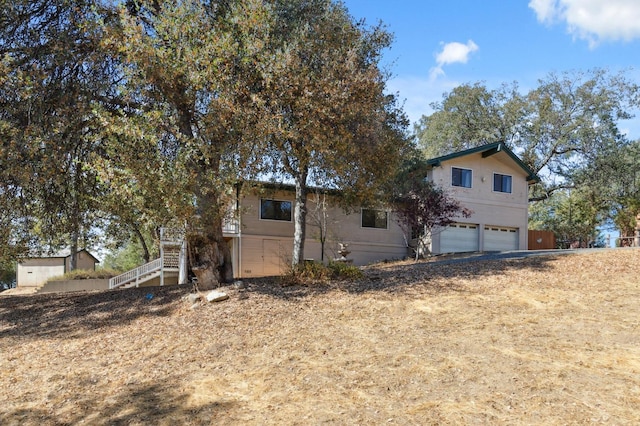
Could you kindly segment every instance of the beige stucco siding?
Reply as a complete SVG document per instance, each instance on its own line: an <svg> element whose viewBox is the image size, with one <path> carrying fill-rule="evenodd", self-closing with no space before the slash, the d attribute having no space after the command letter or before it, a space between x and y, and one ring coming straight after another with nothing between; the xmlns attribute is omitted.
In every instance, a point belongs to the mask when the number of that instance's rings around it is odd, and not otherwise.
<svg viewBox="0 0 640 426"><path fill-rule="evenodd" d="M294 207L294 195L292 191L277 191L264 196L256 195L248 195L243 198L241 204L242 213L239 258L241 277L277 275L285 271L290 262L293 246L293 237L294 229L293 216L291 221L265 220L260 218L260 198L292 202ZM388 212L387 229L363 228L361 222L361 209L346 213L339 207L329 206L326 210L326 223L327 233L323 259L327 261L338 257L339 243L347 243L351 252L348 256L358 266L381 260L403 258L406 254L406 249L402 233L391 212ZM304 258L320 261L323 257L320 240L320 230L317 212L316 194L311 193L308 199L308 209Z"/></svg>
<svg viewBox="0 0 640 426"><path fill-rule="evenodd" d="M484 246L485 225L515 228L518 232L518 249L527 250L528 192L527 174L506 153L502 152L485 158L479 153L451 159L434 168L431 174L434 183L446 190L464 206L472 211L472 215L468 218L458 218L460 222L478 225L478 234L480 251ZM472 170L472 184L471 188L452 186L452 169L455 167ZM493 186L495 173L512 176L512 182L511 193L495 192ZM435 234L432 248L435 253L439 253L440 242L439 235Z"/></svg>
<svg viewBox="0 0 640 426"><path fill-rule="evenodd" d="M50 278L56 276L60 276L65 273L64 258L40 258L36 259L27 259L17 265L17 282L20 287L36 287L42 285Z"/></svg>
<svg viewBox="0 0 640 426"><path fill-rule="evenodd" d="M78 252L76 269L83 270L95 270L95 261L90 255L83 251ZM66 259L66 270L69 271L71 270L70 263L72 258L68 257Z"/></svg>

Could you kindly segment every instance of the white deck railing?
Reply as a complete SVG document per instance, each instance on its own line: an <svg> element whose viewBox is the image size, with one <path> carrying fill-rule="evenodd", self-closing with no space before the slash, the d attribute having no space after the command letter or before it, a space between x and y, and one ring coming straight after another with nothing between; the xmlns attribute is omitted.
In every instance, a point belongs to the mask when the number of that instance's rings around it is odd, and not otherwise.
<svg viewBox="0 0 640 426"><path fill-rule="evenodd" d="M160 228L160 239L162 243L169 243L167 242L180 243L184 239L185 235L185 230L178 228L166 228L162 227L164 228ZM240 229L239 220L233 217L228 217L223 220L222 227L223 233L228 234L238 234Z"/></svg>
<svg viewBox="0 0 640 426"><path fill-rule="evenodd" d="M162 246L166 248L161 251L164 258L164 263L161 257L110 279L108 288L113 289L135 281L136 285L152 274L164 270L180 270L181 255L179 251L175 250L176 246L182 244L185 234L184 229L176 228L160 228L160 239ZM223 225L223 233L230 234L238 234L240 230L239 221L234 218L225 218Z"/></svg>
<svg viewBox="0 0 640 426"><path fill-rule="evenodd" d="M223 222L223 233L230 234L238 234L239 232L239 221L236 219L225 219Z"/></svg>
<svg viewBox="0 0 640 426"><path fill-rule="evenodd" d="M109 281L109 288L113 289L133 281L138 282L141 278L154 272L162 270L162 259L159 258L155 260L148 263L142 265L134 269L112 278Z"/></svg>

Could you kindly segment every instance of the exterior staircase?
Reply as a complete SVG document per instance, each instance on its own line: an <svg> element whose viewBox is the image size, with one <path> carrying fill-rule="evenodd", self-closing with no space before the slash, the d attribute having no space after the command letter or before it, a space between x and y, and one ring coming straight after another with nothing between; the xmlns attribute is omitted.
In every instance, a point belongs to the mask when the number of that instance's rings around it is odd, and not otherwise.
<svg viewBox="0 0 640 426"><path fill-rule="evenodd" d="M142 285L157 285L158 280L161 286L165 285L165 278L171 277L173 282L177 276L177 283L182 284L186 283L186 243L184 239L184 233L180 230L169 228L161 228L160 258L154 260L110 279L109 282L109 289L122 288L138 287Z"/></svg>

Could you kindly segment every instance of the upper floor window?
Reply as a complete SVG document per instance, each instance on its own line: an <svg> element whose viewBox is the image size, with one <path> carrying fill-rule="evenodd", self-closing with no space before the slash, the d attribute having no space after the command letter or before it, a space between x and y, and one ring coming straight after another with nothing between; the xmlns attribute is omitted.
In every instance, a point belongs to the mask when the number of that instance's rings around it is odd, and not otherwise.
<svg viewBox="0 0 640 426"><path fill-rule="evenodd" d="M369 209L362 209L362 216L361 221L362 227L370 228L387 229L388 225L388 216L386 211Z"/></svg>
<svg viewBox="0 0 640 426"><path fill-rule="evenodd" d="M494 172L494 179L493 190L497 192L512 193L512 176L499 174Z"/></svg>
<svg viewBox="0 0 640 426"><path fill-rule="evenodd" d="M465 169L454 167L452 169L452 186L456 186L470 188L472 187L472 171L468 169Z"/></svg>
<svg viewBox="0 0 640 426"><path fill-rule="evenodd" d="M276 220L287 221L291 221L292 217L292 201L284 201L265 199L261 199L260 218L263 219Z"/></svg>

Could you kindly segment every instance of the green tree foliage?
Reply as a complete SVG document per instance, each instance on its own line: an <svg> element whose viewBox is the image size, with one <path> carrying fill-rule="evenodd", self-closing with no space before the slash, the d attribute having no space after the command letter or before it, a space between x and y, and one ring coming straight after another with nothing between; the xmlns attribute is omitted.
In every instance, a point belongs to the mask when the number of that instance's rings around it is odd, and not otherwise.
<svg viewBox="0 0 640 426"><path fill-rule="evenodd" d="M629 112L637 104L638 86L627 79L623 74L611 75L603 70L595 70L588 73L583 72L567 73L561 75L551 74L526 96L527 105L526 109L527 115L521 118L521 124L517 129L522 136L517 146L523 150L523 158L536 173L544 171L570 182L574 173L591 165L596 156L612 147L628 143L618 129L619 122L633 117Z"/></svg>
<svg viewBox="0 0 640 426"><path fill-rule="evenodd" d="M0 260L0 290L11 288L15 286L16 282L16 262L4 261Z"/></svg>
<svg viewBox="0 0 640 426"><path fill-rule="evenodd" d="M495 142L505 142L512 146L518 139L517 129L518 121L523 115L523 103L516 84L502 86L498 89L491 91L479 83L460 85L444 96L443 101L430 104L435 111L430 115L421 117L418 123L414 125L415 136L426 157L431 158L474 147Z"/></svg>
<svg viewBox="0 0 640 426"><path fill-rule="evenodd" d="M564 189L556 191L548 198L532 205L529 212L530 216L529 225L531 229L549 230L554 232L559 248L580 247L587 247L598 239L598 225L602 224L605 218L606 212L596 193L585 188L580 189Z"/></svg>
<svg viewBox="0 0 640 426"><path fill-rule="evenodd" d="M263 3L254 0L221 2L206 2L188 0L179 2L161 1L147 1L129 2L120 9L120 28L108 38L109 48L118 50L125 65L125 82L123 92L129 106L106 118L111 140L110 157L114 159L105 175L113 179L124 179L134 182L133 188L147 202L154 198L162 201L161 209L151 208L156 212L164 208L166 221L172 220L179 225L186 223L191 230L190 237L192 267L198 276L202 288L232 279L231 254L222 234L222 225L230 200L227 191L255 157L250 148L257 138L251 118L255 111L250 109L256 81L257 64L262 63L261 48L266 32Z"/></svg>
<svg viewBox="0 0 640 426"><path fill-rule="evenodd" d="M264 90L260 95L260 100L267 114L263 116L263 128L267 130L265 142L273 176L292 179L296 189L294 220L295 226L292 262L295 266L303 259L309 183L343 190L345 201L373 199L376 190L394 168L407 144L404 132L407 122L397 105L396 96L385 94L385 86L388 76L379 66L381 51L390 45L391 35L380 26L368 28L364 23L355 22L342 3L325 0L278 0L271 3L274 16L274 24L268 48L272 59L267 63L264 72Z"/></svg>
<svg viewBox="0 0 640 426"><path fill-rule="evenodd" d="M142 256L145 251L138 239L134 239L123 244L116 249L106 255L102 265L105 268L123 272L133 269L149 261ZM156 249L154 255L158 254Z"/></svg>
<svg viewBox="0 0 640 426"><path fill-rule="evenodd" d="M2 59L0 83L0 191L2 208L10 212L10 217L4 220L2 237L14 250L3 255L16 257L25 254L30 245L47 246L52 249L69 245L75 254L81 241L89 242L96 219L97 199L103 190L90 166L92 158L101 154L100 126L92 106L109 98L112 85L112 64L99 46L103 28L98 24L106 15L97 1L26 1L2 2L0 21L0 55ZM76 263L75 255L71 263L72 270Z"/></svg>
<svg viewBox="0 0 640 426"><path fill-rule="evenodd" d="M638 107L640 89L622 73L612 74L601 68L586 72L576 71L559 74L554 72L538 82L539 86L522 95L514 84L492 91L480 84L460 86L444 96L443 102L434 104L434 113L421 119L415 130L416 139L427 158L496 141L506 142L543 181L530 189L530 201L546 200L557 190L573 189L575 194L590 199L596 208L588 209L593 215L588 223L595 224L615 209L622 199L610 195L611 188L608 182L621 166L615 153L630 143L618 128L620 122L633 117L629 112ZM589 176L599 170L603 178L594 180Z"/></svg>
<svg viewBox="0 0 640 426"><path fill-rule="evenodd" d="M586 168L576 175L575 180L577 186L590 193L594 204L600 206L602 213L606 218L611 220L620 231L620 236L629 238L634 236L637 225L637 218L640 213L640 141L625 145L614 146L599 153L590 167Z"/></svg>

